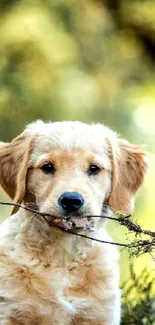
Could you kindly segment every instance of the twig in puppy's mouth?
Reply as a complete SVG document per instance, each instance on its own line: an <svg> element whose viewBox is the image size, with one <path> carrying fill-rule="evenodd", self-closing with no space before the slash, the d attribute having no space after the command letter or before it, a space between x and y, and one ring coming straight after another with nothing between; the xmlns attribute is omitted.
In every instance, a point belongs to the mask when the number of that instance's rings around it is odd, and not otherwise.
<svg viewBox="0 0 155 325"><path fill-rule="evenodd" d="M48 222L50 227L50 225L55 226L61 228L67 231L68 230L75 230L73 231L80 230L91 230L94 228L94 224L93 220L86 216L80 217L74 217L70 216L66 219L67 218L58 217L60 218L53 218Z"/></svg>
<svg viewBox="0 0 155 325"><path fill-rule="evenodd" d="M64 217L62 220L62 217L55 217L50 214L37 211L28 207L20 205L19 203L3 202L0 201L0 205L14 206L28 211L33 213L34 215L38 215L42 217L47 222L48 226L53 226L60 229L65 232L88 239L94 241L106 244L109 244L127 248L133 249L133 254L138 255L142 253L150 253L155 247L155 232L153 231L143 229L136 223L135 223L128 218L131 216L124 216L121 214L119 214L119 217L112 217L104 215L100 216L90 216ZM128 230L132 232L136 235L146 235L151 238L145 240L141 239L134 241L130 243L121 243L101 240L81 233L72 231L72 229L92 230L92 225L90 221L92 222L92 218L100 218L112 220L117 222L121 225L125 226ZM49 216L50 220L47 220Z"/></svg>

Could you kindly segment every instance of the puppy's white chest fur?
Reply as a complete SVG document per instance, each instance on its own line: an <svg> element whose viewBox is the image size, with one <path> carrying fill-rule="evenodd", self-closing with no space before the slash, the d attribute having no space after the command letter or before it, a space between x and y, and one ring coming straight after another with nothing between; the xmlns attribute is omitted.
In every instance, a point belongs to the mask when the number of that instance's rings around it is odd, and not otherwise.
<svg viewBox="0 0 155 325"><path fill-rule="evenodd" d="M9 296L13 301L18 296L26 305L30 298L32 302L43 308L45 313L54 318L55 310L66 317L75 318L79 315L87 316L90 321L94 316L94 308L98 308L98 314L103 320L104 314L104 307L111 299L111 306L119 300L119 296L118 283L119 279L118 270L118 254L116 249L112 248L110 253L106 246L92 242L84 238L80 238L71 234L64 234L58 231L47 230L39 221L29 223L21 214L13 217L3 225L3 234L1 238L1 245L2 249L0 267L0 273L4 275L1 281L0 293L5 299ZM102 238L109 240L109 238L104 230L102 230ZM113 312L110 307L109 314ZM96 236L100 236L99 232Z"/></svg>

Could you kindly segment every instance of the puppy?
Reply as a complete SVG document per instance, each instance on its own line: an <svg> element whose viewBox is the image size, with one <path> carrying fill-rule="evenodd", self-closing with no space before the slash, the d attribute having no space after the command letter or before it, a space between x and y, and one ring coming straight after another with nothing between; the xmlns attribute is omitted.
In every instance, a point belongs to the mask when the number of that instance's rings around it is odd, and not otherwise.
<svg viewBox="0 0 155 325"><path fill-rule="evenodd" d="M0 143L0 185L17 205L13 208L12 216L1 225L0 232L0 325L120 325L120 301L118 261L119 255L114 245L103 244L78 236L82 234L107 241L111 240L106 231L106 224L103 218L96 218L92 216L102 216L104 207L108 207L114 212L122 211L126 215L132 214L134 195L141 185L147 168L146 155L140 148L121 139L110 129L100 124L89 125L78 122L60 122L44 124L41 120L29 125L24 132L10 143ZM20 209L17 204L21 204L32 211ZM37 212L43 213L46 219L40 216ZM68 229L75 234L64 231Z"/></svg>

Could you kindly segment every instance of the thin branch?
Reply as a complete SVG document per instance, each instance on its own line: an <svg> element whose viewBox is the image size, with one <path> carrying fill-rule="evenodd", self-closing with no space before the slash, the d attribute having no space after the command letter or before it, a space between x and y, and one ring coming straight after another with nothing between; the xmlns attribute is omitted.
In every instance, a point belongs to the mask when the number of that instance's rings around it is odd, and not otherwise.
<svg viewBox="0 0 155 325"><path fill-rule="evenodd" d="M59 218L62 219L61 217L56 217L48 213L40 212L31 208L22 205L18 203L4 202L0 201L0 205L14 206L28 211L34 213L32 214L38 215L44 218L45 221L47 222L48 226L53 226L58 228L65 232L88 239L101 243L114 245L127 248L134 249L133 253L137 255L141 253L147 253L152 251L152 250L155 246L155 232L149 230L145 230L140 227L140 226L129 219L130 216L124 216L120 214L119 213L120 217L112 217L104 215L100 216L84 216L84 218L100 218L107 219L118 222L121 225L125 226L129 231L133 232L136 236L141 235L145 235L150 236L150 239L144 240L141 239L130 243L124 243L114 242L102 240L89 236L75 232L69 229L65 229L60 226L59 223L55 224L54 221ZM51 219L49 220L45 217L50 217ZM81 215L78 219L82 219ZM65 220L69 220L68 216Z"/></svg>
<svg viewBox="0 0 155 325"><path fill-rule="evenodd" d="M108 241L101 240L96 238L92 237L86 235L73 232L70 230L63 230L69 233L74 234L81 237L92 240L98 242L108 244L115 245L117 246L129 248L130 244L120 243Z"/></svg>
<svg viewBox="0 0 155 325"><path fill-rule="evenodd" d="M0 201L0 205L14 206L15 207L21 208L28 211L33 213L36 214L37 214L44 217L47 216L51 216L52 218L52 215L47 213L43 213L28 207L22 205L18 203L6 202L4 202Z"/></svg>

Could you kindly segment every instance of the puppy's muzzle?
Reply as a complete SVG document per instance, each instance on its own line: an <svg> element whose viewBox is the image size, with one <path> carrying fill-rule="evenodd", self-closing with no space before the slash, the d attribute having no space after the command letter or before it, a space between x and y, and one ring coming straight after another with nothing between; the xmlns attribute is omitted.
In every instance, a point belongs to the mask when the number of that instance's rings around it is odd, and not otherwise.
<svg viewBox="0 0 155 325"><path fill-rule="evenodd" d="M74 214L75 216L75 212L77 215L81 214L80 211L82 208L84 204L84 199L82 195L77 192L71 192L67 191L69 192L65 192L59 197L58 202L58 204L61 209L63 214L65 215L69 214L68 215Z"/></svg>

